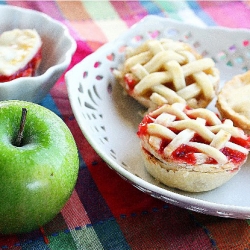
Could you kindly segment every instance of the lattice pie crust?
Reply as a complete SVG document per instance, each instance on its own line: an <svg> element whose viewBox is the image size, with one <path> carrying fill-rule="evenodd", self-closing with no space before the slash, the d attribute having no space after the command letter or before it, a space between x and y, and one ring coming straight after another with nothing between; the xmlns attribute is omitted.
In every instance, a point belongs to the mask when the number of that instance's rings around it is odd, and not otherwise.
<svg viewBox="0 0 250 250"><path fill-rule="evenodd" d="M146 115L141 123L139 127L138 135L141 141L142 154L146 168L150 174L163 183L168 186L192 192L198 192L211 190L221 185L233 177L239 170L242 164L246 161L250 144L248 136L239 128L233 126L233 122L228 119L221 121L214 112L204 108L193 109L187 108L186 104L177 103L170 105L166 104Z"/></svg>
<svg viewBox="0 0 250 250"><path fill-rule="evenodd" d="M246 72L246 73L236 76L231 80L226 83L225 84L219 94L216 105L222 117L230 119L234 122L235 126L242 128L246 133L250 134L250 71Z"/></svg>
<svg viewBox="0 0 250 250"><path fill-rule="evenodd" d="M126 92L146 107L152 110L163 104L183 103L187 103L192 108L206 107L215 96L217 90L219 79L219 72L215 66L214 61L209 58L204 58L193 50L190 46L184 43L167 39L162 39L158 40L151 40L147 41L137 48L128 48L126 55L125 61L119 70L115 70L114 73L119 82L124 88Z"/></svg>

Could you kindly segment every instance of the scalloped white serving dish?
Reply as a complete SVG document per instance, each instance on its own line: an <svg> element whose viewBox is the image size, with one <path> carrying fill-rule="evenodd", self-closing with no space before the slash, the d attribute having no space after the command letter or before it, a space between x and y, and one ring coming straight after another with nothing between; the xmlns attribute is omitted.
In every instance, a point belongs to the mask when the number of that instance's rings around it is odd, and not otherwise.
<svg viewBox="0 0 250 250"><path fill-rule="evenodd" d="M168 203L201 213L223 217L250 219L250 160L244 165L238 175L222 186L212 191L196 194L184 192L169 188L156 182L145 170L141 159L139 141L136 134L138 125L142 118L139 113L144 110L135 100L123 94L123 90L115 80L112 71L124 60L124 47L129 46L137 46L144 41L150 38L166 37L176 40L181 40L188 43L204 56L213 58L221 73L221 86L235 75L240 74L250 69L250 31L241 29L229 29L216 27L202 28L155 16L148 16L134 26L114 41L104 45L94 53L87 57L69 71L66 75L66 81L70 100L74 114L83 133L96 151L107 163L113 170L140 190ZM209 104L210 109L215 110L215 99Z"/></svg>
<svg viewBox="0 0 250 250"><path fill-rule="evenodd" d="M22 77L8 82L0 83L0 101L4 100L15 99L28 101L38 103L43 99L67 68L71 61L72 56L76 49L76 43L70 34L66 26L60 22L41 12L9 5L0 5L0 33L17 28L22 29L36 29L42 40L42 60L35 77Z"/></svg>

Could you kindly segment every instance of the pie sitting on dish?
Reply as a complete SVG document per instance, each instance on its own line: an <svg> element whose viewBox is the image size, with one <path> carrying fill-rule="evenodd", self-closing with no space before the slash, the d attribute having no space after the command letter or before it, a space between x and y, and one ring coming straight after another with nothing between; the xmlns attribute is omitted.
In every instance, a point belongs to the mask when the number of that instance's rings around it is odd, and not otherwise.
<svg viewBox="0 0 250 250"><path fill-rule="evenodd" d="M248 134L250 134L250 71L246 72L246 73L236 76L225 84L219 93L216 105L222 117L231 119L235 125L241 128Z"/></svg>
<svg viewBox="0 0 250 250"><path fill-rule="evenodd" d="M30 76L34 76L38 67L39 67L41 60L41 49L42 43L41 39L36 30L28 29L16 29L4 32L0 36L0 82L7 82L20 77Z"/></svg>
<svg viewBox="0 0 250 250"><path fill-rule="evenodd" d="M219 72L215 65L213 60L209 58L204 58L192 49L188 44L168 39L162 39L158 40L148 40L140 46L134 49L129 47L126 52L125 60L120 69L115 70L114 74L118 81L130 96L134 98L147 108L152 110L159 106L167 103L172 104L176 102L183 103L187 103L191 108L207 107L210 102L215 96L219 81Z"/></svg>
<svg viewBox="0 0 250 250"><path fill-rule="evenodd" d="M143 159L147 171L156 179L167 186L191 192L199 192L211 190L220 186L233 177L240 169L245 162L247 158L250 146L250 138L239 128L233 126L233 122L228 119L221 121L215 113L207 109L202 108L192 109L181 103L176 103L171 105L166 104L147 114L139 125L138 135L140 139Z"/></svg>

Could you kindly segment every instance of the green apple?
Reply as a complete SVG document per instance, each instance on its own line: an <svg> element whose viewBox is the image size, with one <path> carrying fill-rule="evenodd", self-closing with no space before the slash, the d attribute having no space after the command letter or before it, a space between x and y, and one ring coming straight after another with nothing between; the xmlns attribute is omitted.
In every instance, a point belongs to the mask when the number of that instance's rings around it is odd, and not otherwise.
<svg viewBox="0 0 250 250"><path fill-rule="evenodd" d="M79 168L79 160L77 148L71 132L63 121L53 112L37 104L21 101L12 101L0 101L0 233L5 234L22 233L31 231L37 229L52 220L61 210L71 195L77 179ZM27 110L27 114L20 145L15 144L19 133L21 116L23 108Z"/></svg>

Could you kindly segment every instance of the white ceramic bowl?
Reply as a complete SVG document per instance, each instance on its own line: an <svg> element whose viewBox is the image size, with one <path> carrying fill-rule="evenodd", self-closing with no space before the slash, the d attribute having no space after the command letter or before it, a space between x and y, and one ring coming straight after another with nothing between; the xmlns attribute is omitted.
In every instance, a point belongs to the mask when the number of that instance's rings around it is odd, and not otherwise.
<svg viewBox="0 0 250 250"><path fill-rule="evenodd" d="M249 194L250 186L250 157L239 173L227 183L213 191L198 193L188 193L169 188L161 184L149 175L145 169L141 156L139 139L136 133L142 118L141 114L146 111L135 100L124 94L123 89L116 81L112 71L124 61L124 47L129 46L136 47L146 40L154 38L169 38L175 40L181 40L193 45L200 54L213 58L221 74L221 86L235 75L243 73L250 68L250 58L249 43L250 31L246 29L230 29L219 27L199 27L156 16L148 16L125 32L115 40L106 44L80 62L67 72L65 77L72 109L79 125L86 138L99 155L121 176L140 190L164 201L193 211L216 216L244 219L250 219L250 198ZM214 110L216 97L208 108Z"/></svg>
<svg viewBox="0 0 250 250"><path fill-rule="evenodd" d="M32 77L22 77L8 82L0 83L0 101L13 99L22 100L38 103L45 97L56 82L64 72L70 63L72 56L76 49L76 43L69 33L68 29L63 24L40 12L13 6L0 5L0 33L16 28L25 29L25 28L36 29L41 37L43 43L42 48L42 60L38 70L36 76Z"/></svg>

